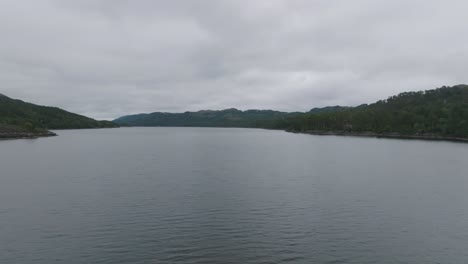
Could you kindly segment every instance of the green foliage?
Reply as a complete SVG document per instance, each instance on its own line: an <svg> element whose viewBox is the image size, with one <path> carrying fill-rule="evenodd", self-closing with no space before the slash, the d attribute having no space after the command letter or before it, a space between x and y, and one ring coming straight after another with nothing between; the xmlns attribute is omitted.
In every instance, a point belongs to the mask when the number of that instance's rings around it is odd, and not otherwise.
<svg viewBox="0 0 468 264"><path fill-rule="evenodd" d="M124 116L113 121L121 125L138 126L169 126L192 127L241 127L264 128L270 128L274 126L277 120L296 115L298 113L290 113L268 110L252 110L242 111L235 109L225 109L227 110L216 111L206 110L195 112L173 113L165 113L157 112L149 114L144 114Z"/></svg>
<svg viewBox="0 0 468 264"><path fill-rule="evenodd" d="M22 126L8 125L0 124L0 138L2 138L1 134L16 133L43 133L47 131L44 129L37 128L33 128L29 127L29 125Z"/></svg>
<svg viewBox="0 0 468 264"><path fill-rule="evenodd" d="M13 99L0 94L0 125L9 125L22 127L29 131L33 131L39 129L67 129L92 128L117 127L115 123L108 121L99 121L83 116L65 111L55 107L40 106Z"/></svg>
<svg viewBox="0 0 468 264"><path fill-rule="evenodd" d="M458 85L453 87L443 87L438 89L418 92L406 92L369 105L364 105L339 111L332 112L304 114L276 122L275 127L295 131L319 131L342 132L366 132L408 135L428 135L454 137L468 137L468 85Z"/></svg>

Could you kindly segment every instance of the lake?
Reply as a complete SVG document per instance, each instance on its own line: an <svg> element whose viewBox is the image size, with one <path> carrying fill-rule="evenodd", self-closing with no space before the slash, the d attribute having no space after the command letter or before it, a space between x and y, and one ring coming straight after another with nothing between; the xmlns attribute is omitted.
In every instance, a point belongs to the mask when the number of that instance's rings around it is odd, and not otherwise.
<svg viewBox="0 0 468 264"><path fill-rule="evenodd" d="M379 263L468 263L468 144L447 142L308 135L257 129L213 128L122 128L116 129L55 131L60 137L0 141L0 263L22 264L79 263Z"/></svg>

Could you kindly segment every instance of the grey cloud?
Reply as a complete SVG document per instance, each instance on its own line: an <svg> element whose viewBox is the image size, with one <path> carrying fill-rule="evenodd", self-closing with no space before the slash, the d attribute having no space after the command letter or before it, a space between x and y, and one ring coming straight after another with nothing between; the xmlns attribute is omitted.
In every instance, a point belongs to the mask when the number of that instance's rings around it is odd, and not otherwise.
<svg viewBox="0 0 468 264"><path fill-rule="evenodd" d="M303 111L315 107L338 104L351 105L371 102L404 91L425 89L468 82L465 70L468 60L468 30L464 17L468 4L464 1L405 1L361 0L351 1L301 0L205 0L195 1L53 0L19 1L0 0L0 93L45 105L53 105L97 118L113 118L126 114L157 111L177 111L231 108L268 108L289 111Z"/></svg>

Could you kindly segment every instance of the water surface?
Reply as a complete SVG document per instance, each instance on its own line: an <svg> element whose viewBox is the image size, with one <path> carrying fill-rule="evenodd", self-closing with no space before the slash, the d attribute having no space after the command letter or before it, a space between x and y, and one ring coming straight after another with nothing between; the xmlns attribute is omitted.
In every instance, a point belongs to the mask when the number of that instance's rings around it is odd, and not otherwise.
<svg viewBox="0 0 468 264"><path fill-rule="evenodd" d="M268 130L216 128L122 128L118 129L58 131L59 137L24 140L0 141L0 263L26 264L73 263L347 263L468 263L468 144L444 142L305 135Z"/></svg>

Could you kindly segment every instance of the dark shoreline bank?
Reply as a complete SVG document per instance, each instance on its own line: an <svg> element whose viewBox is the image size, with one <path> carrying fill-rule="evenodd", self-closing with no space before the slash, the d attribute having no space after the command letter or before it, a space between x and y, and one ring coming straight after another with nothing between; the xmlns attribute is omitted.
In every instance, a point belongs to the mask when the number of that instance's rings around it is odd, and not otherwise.
<svg viewBox="0 0 468 264"><path fill-rule="evenodd" d="M0 140L26 139L34 139L38 138L58 136L59 135L51 131L45 130L39 132L21 131L22 129L12 126L8 126L9 129L5 129L5 127L0 127ZM98 127L96 128L76 128L58 129L54 129L54 131L67 130L73 130L96 129L110 129L121 128L119 127Z"/></svg>
<svg viewBox="0 0 468 264"><path fill-rule="evenodd" d="M48 137L57 136L57 134L49 131L45 132L41 132L37 133L29 132L16 132L0 133L0 140L17 139L33 139L43 137Z"/></svg>
<svg viewBox="0 0 468 264"><path fill-rule="evenodd" d="M415 140L438 141L446 141L457 142L468 143L468 138L448 137L432 135L407 135L396 133L385 133L363 132L356 132L334 131L318 131L314 130L304 131L286 130L287 132L296 133L316 135L323 136L341 136L364 137L384 138L395 139L402 139Z"/></svg>

